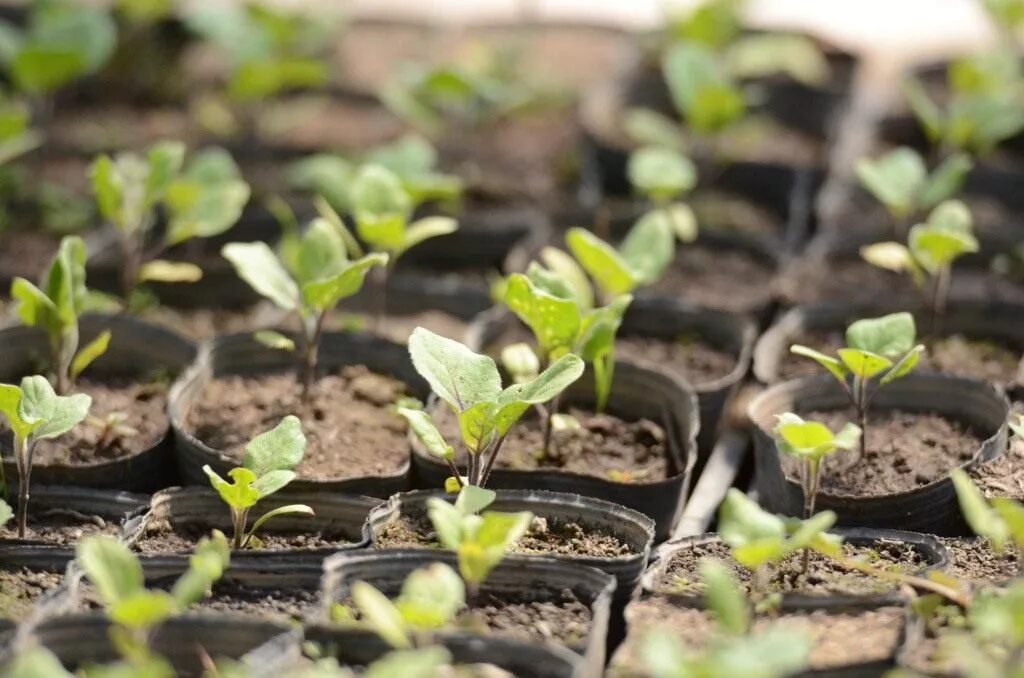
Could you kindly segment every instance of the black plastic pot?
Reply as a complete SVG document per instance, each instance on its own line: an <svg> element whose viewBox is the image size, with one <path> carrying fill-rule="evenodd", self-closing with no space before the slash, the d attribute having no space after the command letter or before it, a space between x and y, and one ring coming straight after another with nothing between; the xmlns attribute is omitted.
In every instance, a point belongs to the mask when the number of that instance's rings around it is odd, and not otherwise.
<svg viewBox="0 0 1024 678"><path fill-rule="evenodd" d="M11 571L19 571L25 569L36 572L46 572L64 575L68 570L74 558L73 550L53 545L47 545L34 542L19 542L15 540L2 540L0 544L0 570ZM8 610L0 611L0 654L6 645L6 637L13 636L15 632L26 633L32 626L49 617L64 614L72 609L72 601L65 586L66 578L62 578L62 582L56 587L45 592L34 602L32 612L18 624L7 618Z"/></svg>
<svg viewBox="0 0 1024 678"><path fill-rule="evenodd" d="M189 484L207 485L208 481L201 468L208 464L219 473L224 473L238 464L222 451L213 449L194 436L185 425L190 408L208 382L217 377L227 375L255 375L295 370L296 357L289 352L272 349L261 344L250 334L234 334L218 338L203 345L195 362L172 386L169 399L169 413L175 437L175 450L182 479ZM347 333L325 333L320 344L318 363L321 374L348 365L364 365L372 371L389 375L405 383L413 396L425 400L430 389L413 367L406 348L382 338L367 334ZM408 465L397 472L389 475L359 477L335 480L313 480L298 478L288 486L294 491L343 492L385 497L407 488Z"/></svg>
<svg viewBox="0 0 1024 678"><path fill-rule="evenodd" d="M235 617L185 614L166 621L153 634L150 641L151 650L171 663L179 676L199 676L203 674L202 657L204 653L214 660L225 658L244 660L244 655L277 636L289 632L289 625L254 619L241 620ZM52 651L67 669L74 671L89 665L114 661L119 657L109 638L110 624L101 614L76 614L48 620L34 629L31 639Z"/></svg>
<svg viewBox="0 0 1024 678"><path fill-rule="evenodd" d="M544 645L517 642L497 637L484 637L458 632L445 632L434 635L433 640L450 652L455 665L486 664L495 666L521 678L583 678L583 664L580 657L567 649L552 644ZM365 630L336 628L326 625L313 625L306 628L305 641L319 646L323 656L336 657L341 665L364 666L380 658L391 650L377 635Z"/></svg>
<svg viewBox="0 0 1024 678"><path fill-rule="evenodd" d="M842 537L844 542L866 546L883 541L897 541L911 546L927 563L922 572L944 570L948 564L948 552L939 540L931 535L899 530L860 528L836 528L828 531ZM657 580L665 575L674 554L699 545L721 542L720 536L709 533L667 542L656 549L652 557L652 561L641 581L643 595L658 595L686 601L694 605L701 605L701 595L680 594L658 589ZM866 595L843 595L815 596L792 592L782 593L782 609L814 609L856 606L866 608L900 604L905 600L897 588L889 592Z"/></svg>
<svg viewBox="0 0 1024 678"><path fill-rule="evenodd" d="M603 667L610 606L615 587L615 577L595 569L546 558L510 555L504 558L491 572L481 587L482 593L511 594L542 590L559 591L569 588L592 612L591 628L586 640L571 649L584 658L587 675L597 675ZM356 552L342 553L325 560L322 596L326 614L332 604L345 602L349 595L351 585L357 581L366 581L391 598L398 594L405 579L412 571L438 561L456 568L457 562L454 553L422 550L397 550L360 553Z"/></svg>
<svg viewBox="0 0 1024 678"><path fill-rule="evenodd" d="M661 423L667 433L669 449L669 477L658 481L626 483L556 469L522 470L494 468L488 482L490 489L549 490L599 498L643 513L655 521L655 540L666 540L674 526L688 492L692 471L696 458L696 438L699 427L699 412L695 394L676 378L627 363L617 362L607 412L628 420L646 418ZM428 452L413 438L413 485L420 489L442 488L451 471ZM594 408L593 377L586 374L564 392L563 404Z"/></svg>
<svg viewBox="0 0 1024 678"><path fill-rule="evenodd" d="M261 530L264 534L303 533L328 530L341 533L348 541L327 547L304 549L250 549L232 552L232 563L244 563L267 567L295 563L318 569L324 557L339 551L362 548L369 542L364 528L367 515L381 501L371 498L338 493L306 492L296 491L289 487L262 500L250 513L249 525L269 510L291 504L305 504L313 508L315 515L282 515L270 520ZM124 526L124 539L131 547L143 538L150 527L166 521L173 526L198 525L204 532L216 528L230 537L232 530L229 507L209 488L187 487L164 490L154 494L148 507L129 519ZM172 552L139 556L152 567L162 564L172 568L187 560L190 550L183 552Z"/></svg>
<svg viewBox="0 0 1024 678"><path fill-rule="evenodd" d="M875 394L872 410L893 410L937 413L968 425L983 442L972 458L960 467L968 470L1003 453L1007 444L1006 422L1009 412L1009 403L1000 389L986 383L935 374L912 374L887 385ZM848 407L847 395L830 375L785 382L771 387L751 401L747 413L754 425L758 491L761 504L770 511L792 516L802 515L803 499L800 484L785 476L776 442L771 432L775 424L775 415L788 411L829 410ZM947 476L914 490L871 497L844 496L818 493L817 510L834 510L838 515L838 525L903 529L949 536L965 535L967 527L961 517L952 481Z"/></svg>
<svg viewBox="0 0 1024 678"><path fill-rule="evenodd" d="M654 535L654 524L647 516L621 506L597 499L556 492L515 490L499 490L495 501L487 510L512 512L519 511L531 511L536 517L562 522L575 522L585 529L592 529L613 535L630 548L630 555L615 557L603 557L580 555L545 554L541 556L522 554L523 558L542 557L567 563L597 568L617 578L616 598L629 598L635 590L647 561ZM439 490L423 490L393 495L388 501L372 510L367 520L368 533L372 545L376 542L376 536L385 525L403 514L421 516L426 514L426 503L429 498L439 497L453 502L454 497ZM401 550L413 550L403 546Z"/></svg>
<svg viewBox="0 0 1024 678"><path fill-rule="evenodd" d="M876 317L889 313L905 310L913 312L917 326L924 334L932 323L932 315L929 309L920 307L908 308L898 304L890 304L883 301L870 304L826 303L795 307L781 315L776 321L758 340L754 350L753 373L762 383L771 384L779 381L782 364L790 355L789 348L804 333L823 332L843 332L849 324L861 318ZM963 302L950 304L943 317L941 328L943 337L958 334L972 339L989 340L1024 353L1024 306L994 302L971 304ZM1010 375L1000 385L1005 387L1013 384L1016 375Z"/></svg>
<svg viewBox="0 0 1024 678"><path fill-rule="evenodd" d="M744 472L750 457L751 442L746 431L727 430L718 439L702 471L698 477L671 539L677 539L707 533L715 520L718 508L730 488L736 486L745 490L749 479Z"/></svg>
<svg viewBox="0 0 1024 678"><path fill-rule="evenodd" d="M84 345L108 328L112 334L108 350L89 367L86 375L132 376L143 379L160 372L178 373L191 363L195 355L195 347L183 338L170 331L127 316L89 314L80 319L80 345ZM176 476L168 436L164 435L147 448L129 456L83 464L57 464L33 463L32 482L41 485L63 485L142 492L148 492L175 483ZM49 363L48 341L42 331L35 328L17 326L0 330L0 344L5 348L0 354L0 381L14 382L39 371L38 365ZM4 459L4 470L7 478L17 478L14 459Z"/></svg>
<svg viewBox="0 0 1024 678"><path fill-rule="evenodd" d="M637 651L642 647L644 632L647 628L637 623L636 616L640 614L643 606L656 602L681 610L702 610L701 600L689 600L663 596L658 596L634 602L626 610L626 620L632 635L620 646L619 651L612 659L609 675L618 676L645 675L635 669ZM891 654L883 659L856 661L845 665L806 670L793 674L794 678L876 678L894 666L897 653L905 641L907 631L905 623L905 617L901 617L901 625ZM856 605L834 605L822 609L829 615L870 613L877 610ZM659 627L671 631L671 617L660 620ZM790 612L812 612L823 608L788 608ZM698 639L687 638L680 633L680 641L685 642L695 642L699 645ZM858 638L849 638L848 642L857 648ZM786 619L778 621L781 626L786 626ZM900 608L889 607L893 612ZM649 619L645 614L642 619Z"/></svg>
<svg viewBox="0 0 1024 678"><path fill-rule="evenodd" d="M673 343L681 337L695 338L710 346L733 355L737 363L729 374L710 382L694 383L681 372L671 371L672 376L691 387L697 396L700 412L700 428L697 438L698 455L693 476L698 478L715 443L722 415L746 375L756 334L756 327L749 317L665 299L639 299L632 302L623 319L617 336L651 338ZM468 330L466 340L468 345L476 351L486 351L501 344L503 336L521 326L515 316L503 308L496 307L474 319ZM666 366L630 357L630 362L654 371L667 372Z"/></svg>
<svg viewBox="0 0 1024 678"><path fill-rule="evenodd" d="M120 526L128 515L149 504L149 496L121 492L64 486L42 486L32 485L30 489L29 518L30 526L33 517L49 512L59 515L71 513L97 517L107 522ZM38 546L48 544L40 540L19 539L13 536L6 538L0 536L0 545L13 546ZM50 545L72 558L74 554L74 546ZM12 507L16 504L17 488L12 486L7 489ZM11 535L15 534L12 523Z"/></svg>

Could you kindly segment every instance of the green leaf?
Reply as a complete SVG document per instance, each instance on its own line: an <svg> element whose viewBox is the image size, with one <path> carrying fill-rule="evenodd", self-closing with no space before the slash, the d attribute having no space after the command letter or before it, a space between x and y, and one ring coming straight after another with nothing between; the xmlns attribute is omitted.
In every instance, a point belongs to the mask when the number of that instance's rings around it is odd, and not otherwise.
<svg viewBox="0 0 1024 678"><path fill-rule="evenodd" d="M432 216L419 219L410 224L405 231L402 243L395 253L396 258L413 247L429 239L453 233L458 230L458 222L453 218L441 216Z"/></svg>
<svg viewBox="0 0 1024 678"><path fill-rule="evenodd" d="M738 635L747 633L751 624L749 604L736 579L726 565L716 559L706 559L701 562L699 571L704 590L704 598L707 606L712 612L719 627L728 633Z"/></svg>
<svg viewBox="0 0 1024 678"><path fill-rule="evenodd" d="M837 351L842 362L851 373L861 379L868 379L877 375L893 366L893 362L889 359L871 352L850 348L844 348Z"/></svg>
<svg viewBox="0 0 1024 678"><path fill-rule="evenodd" d="M438 537L438 540L444 548L454 550L458 548L462 540L462 521L465 515L462 511L449 502L437 497L427 498L426 504L428 517Z"/></svg>
<svg viewBox="0 0 1024 678"><path fill-rule="evenodd" d="M512 377L516 383L524 383L537 377L540 370L540 360L528 344L520 342L506 346L501 350L500 358L502 366Z"/></svg>
<svg viewBox="0 0 1024 678"><path fill-rule="evenodd" d="M252 483L252 487L257 491L261 499L270 495L278 491L290 483L296 476L296 472L289 470L272 470L261 475Z"/></svg>
<svg viewBox="0 0 1024 678"><path fill-rule="evenodd" d="M200 539L189 559L189 567L175 582L171 590L171 595L177 602L180 608L184 609L205 597L215 582L219 579L230 563L230 547L226 538L219 530L214 530L211 536Z"/></svg>
<svg viewBox="0 0 1024 678"><path fill-rule="evenodd" d="M67 671L59 659L49 650L41 645L31 645L18 652L5 664L0 664L0 669L7 678L75 678L74 674Z"/></svg>
<svg viewBox="0 0 1024 678"><path fill-rule="evenodd" d="M292 187L321 196L336 210L343 212L351 212L351 203L349 193L349 187L356 170L355 165L347 159L334 154L320 153L305 158L289 165L285 172L286 179Z"/></svg>
<svg viewBox="0 0 1024 678"><path fill-rule="evenodd" d="M909 249L902 244L897 242L887 241L860 247L860 254L863 259L874 266L896 272L911 270L915 265Z"/></svg>
<svg viewBox="0 0 1024 678"><path fill-rule="evenodd" d="M154 627L174 615L178 610L177 602L171 595L164 591L151 591L142 589L113 603L108 609L108 615L113 623L132 629L146 630Z"/></svg>
<svg viewBox="0 0 1024 678"><path fill-rule="evenodd" d="M328 220L321 217L314 219L299 240L294 261L287 261L286 265L300 284L332 277L344 269L349 263L344 239L340 231Z"/></svg>
<svg viewBox="0 0 1024 678"><path fill-rule="evenodd" d="M913 316L905 311L875 318L858 320L850 325L846 332L846 343L848 347L891 358L902 356L913 348L916 337L916 326Z"/></svg>
<svg viewBox="0 0 1024 678"><path fill-rule="evenodd" d="M261 344L269 348L291 352L295 352L295 342L290 338L280 333L270 330L260 330L253 333L254 339Z"/></svg>
<svg viewBox="0 0 1024 678"><path fill-rule="evenodd" d="M199 266L186 262L175 262L157 259L144 263L139 269L139 282L154 281L169 283L185 283L196 282L202 279L203 271Z"/></svg>
<svg viewBox="0 0 1024 678"><path fill-rule="evenodd" d="M540 252L539 256L545 267L564 282L582 309L590 309L594 303L593 291L586 273L571 255L553 247L544 247Z"/></svg>
<svg viewBox="0 0 1024 678"><path fill-rule="evenodd" d="M956 259L965 254L979 251L979 243L970 231L968 212L966 226L959 216L955 216L958 211L955 206L950 209L942 210L955 201L948 201L935 209L926 224L919 224L911 228L908 239L908 246L917 264L932 274L949 265ZM941 210L941 214L936 213Z"/></svg>
<svg viewBox="0 0 1024 678"><path fill-rule="evenodd" d="M479 513L492 504L495 500L497 495L495 491L471 485L466 485L460 491L455 503L455 508L465 515Z"/></svg>
<svg viewBox="0 0 1024 678"><path fill-rule="evenodd" d="M905 355L881 378L880 383L883 385L900 378L910 373L916 366L925 349L924 345L918 345L914 347Z"/></svg>
<svg viewBox="0 0 1024 678"><path fill-rule="evenodd" d="M741 79L764 78L776 75L784 75L807 86L819 87L827 82L830 71L827 59L814 40L804 35L773 33L761 33L741 37L728 46L725 56L730 73L735 77Z"/></svg>
<svg viewBox="0 0 1024 678"><path fill-rule="evenodd" d="M496 404L492 402L480 402L458 414L460 435L467 450L471 454L478 454L484 451L498 433L496 428L497 410Z"/></svg>
<svg viewBox="0 0 1024 678"><path fill-rule="evenodd" d="M719 510L719 534L724 542L732 548L732 556L741 564L749 569L755 569L765 563L781 558L785 553L784 539L786 534L786 523L779 517L765 511L740 491L734 488L729 490Z"/></svg>
<svg viewBox="0 0 1024 678"><path fill-rule="evenodd" d="M658 208L643 215L634 225L620 246L620 254L627 264L636 283L641 284L652 284L660 279L675 257L675 231L673 225L678 217L684 219L689 208L683 205L673 205L663 208Z"/></svg>
<svg viewBox="0 0 1024 678"><path fill-rule="evenodd" d="M585 366L583 360L572 354L567 354L558 359L533 380L525 383L512 385L502 391L496 399L497 408L494 413L493 420L497 435L505 435L531 405L541 404L550 401L582 376Z"/></svg>
<svg viewBox="0 0 1024 678"><path fill-rule="evenodd" d="M109 330L105 330L79 351L72 361L70 368L70 375L73 380L77 378L88 366L107 351L112 334Z"/></svg>
<svg viewBox="0 0 1024 678"><path fill-rule="evenodd" d="M34 437L40 439L56 438L70 430L85 418L92 403L91 397L85 394L76 394L68 396L57 396L48 380L41 376L35 375L23 379L21 383L21 399L19 403L19 415L22 421L29 422L36 420L40 422L31 432Z"/></svg>
<svg viewBox="0 0 1024 678"><path fill-rule="evenodd" d="M21 407L22 393L21 389L14 385L0 384L0 411L7 421L9 427L17 438L24 440L42 423L42 419L34 417L27 420L23 418Z"/></svg>
<svg viewBox="0 0 1024 678"><path fill-rule="evenodd" d="M639 277L624 257L610 245L585 229L579 228L570 228L566 235L566 242L573 255L580 264L595 281L605 295L616 295L631 292L639 282Z"/></svg>
<svg viewBox="0 0 1024 678"><path fill-rule="evenodd" d="M433 391L457 412L462 412L480 402L493 401L501 391L500 375L494 361L488 356L475 353L459 342L443 337L421 327L416 327L409 338L409 352L416 370L430 385Z"/></svg>
<svg viewBox="0 0 1024 678"><path fill-rule="evenodd" d="M321 196L317 196L314 200L314 205L320 217L332 225L341 238L349 256L353 258L359 258L363 256L364 252L358 241L345 224L339 215L325 199Z"/></svg>
<svg viewBox="0 0 1024 678"><path fill-rule="evenodd" d="M16 303L16 312L20 321L26 326L43 328L47 333L56 333L61 331L61 320L56 306L43 291L24 278L17 277L11 282L10 295Z"/></svg>
<svg viewBox="0 0 1024 678"><path fill-rule="evenodd" d="M675 43L662 56L662 72L675 105L687 122L691 130L699 134L708 134L718 132L740 119L746 112L746 103L742 93L724 70L719 57L707 48L695 44Z"/></svg>
<svg viewBox="0 0 1024 678"><path fill-rule="evenodd" d="M471 539L462 541L457 550L460 573L466 581L476 584L482 583L494 567L499 563L509 548L525 534L533 518L531 512L503 513L491 511L484 514Z"/></svg>
<svg viewBox="0 0 1024 678"><path fill-rule="evenodd" d="M121 217L122 193L123 189L121 180L115 170L113 161L109 156L104 154L96 158L90 168L90 175L92 188L101 216L107 221L120 225Z"/></svg>
<svg viewBox="0 0 1024 678"><path fill-rule="evenodd" d="M679 151L659 146L646 146L633 151L629 158L627 169L629 180L634 189L653 200L661 201L675 198L693 188L697 181L697 173L695 165Z"/></svg>
<svg viewBox="0 0 1024 678"><path fill-rule="evenodd" d="M973 163L969 155L962 153L955 153L946 159L929 177L921 191L918 200L921 208L930 208L952 197L961 191L967 173L973 168Z"/></svg>
<svg viewBox="0 0 1024 678"><path fill-rule="evenodd" d="M222 255L231 262L239 276L249 284L256 291L284 310L295 310L299 302L299 291L295 282L287 272L269 246L262 242L251 243L229 243L222 248Z"/></svg>
<svg viewBox="0 0 1024 678"><path fill-rule="evenodd" d="M203 470L209 478L212 487L216 490L223 501L230 507L237 510L250 508L256 504L260 498L260 494L252 485L256 478L255 474L249 469L242 467L237 467L230 470L227 475L233 480L229 482L222 478L208 465L204 465Z"/></svg>
<svg viewBox="0 0 1024 678"><path fill-rule="evenodd" d="M143 571L138 559L127 546L112 537L104 535L85 536L76 547L76 563L85 573L95 588L104 605L109 608L118 602L142 591L144 582Z"/></svg>
<svg viewBox="0 0 1024 678"><path fill-rule="evenodd" d="M305 304L319 311L326 311L331 309L343 299L350 297L359 292L362 287L369 272L374 266L386 266L389 258L386 253L371 253L345 266L342 270L330 277L305 283L302 287L302 297Z"/></svg>
<svg viewBox="0 0 1024 678"><path fill-rule="evenodd" d="M409 574L402 586L401 593L395 604L407 625L417 630L430 630L442 628L450 623L465 604L465 586L457 572L444 563L433 563Z"/></svg>
<svg viewBox="0 0 1024 678"><path fill-rule="evenodd" d="M557 297L538 288L526 276L517 273L510 276L507 281L504 299L506 304L533 332L540 348L546 356L568 351L572 348L580 328L580 312L574 300Z"/></svg>
<svg viewBox="0 0 1024 678"><path fill-rule="evenodd" d="M856 442L860 434L860 428L848 423L842 431L843 439L839 440L825 425L814 421L805 421L796 415L789 413L778 416L779 422L775 429L775 433L779 437L782 451L794 456L816 460L833 453L839 449L848 449L849 444Z"/></svg>
<svg viewBox="0 0 1024 678"><path fill-rule="evenodd" d="M184 161L186 146L180 141L162 141L156 143L147 150L146 160L148 168L145 185L146 204L151 205L157 201L162 200L171 184L180 171Z"/></svg>
<svg viewBox="0 0 1024 678"><path fill-rule="evenodd" d="M436 427L430 415L423 411L406 408L399 408L395 411L407 420L412 431L430 453L442 459L454 459L454 450L444 439Z"/></svg>
<svg viewBox="0 0 1024 678"><path fill-rule="evenodd" d="M53 260L47 275L46 294L56 308L61 326L74 326L83 304L86 292L85 279L85 264L86 256L84 241L78 236L67 236L61 240L58 251Z"/></svg>
<svg viewBox="0 0 1024 678"><path fill-rule="evenodd" d="M917 152L907 147L900 147L875 160L861 159L856 166L856 173L862 185L869 191L893 214L901 218L909 215L914 208L927 180L927 173L924 162Z"/></svg>
<svg viewBox="0 0 1024 678"><path fill-rule="evenodd" d="M991 544L994 550L1001 552L1010 536L1009 527L996 511L991 508L981 492L964 470L958 468L952 470L950 475L957 495L961 511L967 523L974 533L987 539Z"/></svg>
<svg viewBox="0 0 1024 678"><path fill-rule="evenodd" d="M966 234L971 234L973 222L972 216L966 204L959 200L946 200L935 207L930 213L927 220L929 226L939 231L951 233Z"/></svg>
<svg viewBox="0 0 1024 678"><path fill-rule="evenodd" d="M246 452L243 458L243 465L257 477L261 477L271 471L294 469L302 460L307 442L299 419L293 415L287 415L273 428L256 436L245 447Z"/></svg>
<svg viewBox="0 0 1024 678"><path fill-rule="evenodd" d="M626 111L623 117L622 124L623 131L632 140L641 145L658 146L682 151L686 145L686 141L678 123L666 116L653 110L644 108L634 108Z"/></svg>
<svg viewBox="0 0 1024 678"><path fill-rule="evenodd" d="M361 168L352 184L350 191L358 232L361 238L375 248L391 251L401 248L405 237L406 221L412 210L411 200L405 191L399 178L392 172L382 167L374 165L366 165Z"/></svg>
<svg viewBox="0 0 1024 678"><path fill-rule="evenodd" d="M824 354L805 346L799 345L792 345L789 350L792 354L812 359L823 367L837 379L841 382L845 382L846 368L840 360Z"/></svg>
<svg viewBox="0 0 1024 678"><path fill-rule="evenodd" d="M412 646L407 635L408 628L400 611L388 598L368 583L361 581L356 581L352 586L351 592L353 601L368 624L380 638L393 647L401 649L411 648Z"/></svg>
<svg viewBox="0 0 1024 678"><path fill-rule="evenodd" d="M299 504L292 504L279 507L265 513L256 520L249 532L250 536L255 534L266 522L275 517L283 515L300 515L315 516L314 510L310 506Z"/></svg>
<svg viewBox="0 0 1024 678"><path fill-rule="evenodd" d="M997 497L992 500L992 507L1006 525L1012 538L1018 549L1024 548L1024 506L1019 502L1007 497Z"/></svg>

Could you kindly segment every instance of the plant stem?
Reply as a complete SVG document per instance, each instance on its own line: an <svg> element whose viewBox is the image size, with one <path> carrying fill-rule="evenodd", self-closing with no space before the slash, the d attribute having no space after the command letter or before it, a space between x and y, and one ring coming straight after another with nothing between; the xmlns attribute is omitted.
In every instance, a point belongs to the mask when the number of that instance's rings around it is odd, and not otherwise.
<svg viewBox="0 0 1024 678"><path fill-rule="evenodd" d="M486 462L480 483L480 487L485 487L488 481L496 459L508 435L507 433L496 442Z"/></svg>
<svg viewBox="0 0 1024 678"><path fill-rule="evenodd" d="M561 399L561 392L551 402L551 406L548 408L545 423L543 443L542 453L544 460L549 457L550 446L552 437L553 427L553 421L554 415L558 413Z"/></svg>
<svg viewBox="0 0 1024 678"><path fill-rule="evenodd" d="M804 514L803 519L807 520L813 515L818 485L820 478L820 464L819 460L811 459L806 459L804 465L803 470ZM802 574L806 574L809 564L809 557L810 549L805 547L802 556Z"/></svg>
<svg viewBox="0 0 1024 678"><path fill-rule="evenodd" d="M459 487L462 488L464 485L461 478L461 475L453 460L451 459L446 459L449 469L452 473L457 482Z"/></svg>
<svg viewBox="0 0 1024 678"><path fill-rule="evenodd" d="M31 441L26 438L20 438L15 436L15 455L19 478L18 525L18 538L25 538L27 527L27 514L29 498L29 490L32 448Z"/></svg>
<svg viewBox="0 0 1024 678"><path fill-rule="evenodd" d="M866 398L867 384L866 380L854 375L852 393L858 418L858 424L861 430L861 435L858 442L859 461L865 458L866 454L867 399Z"/></svg>
<svg viewBox="0 0 1024 678"><path fill-rule="evenodd" d="M302 391L301 398L304 403L309 403L313 386L316 380L316 368L319 344L323 333L327 312L323 311L317 318L311 336L307 336L304 349L304 361L302 381Z"/></svg>
<svg viewBox="0 0 1024 678"><path fill-rule="evenodd" d="M935 279L934 284L932 303L931 335L937 340L942 333L942 323L946 308L951 280L951 270L949 266L944 266L939 270Z"/></svg>
<svg viewBox="0 0 1024 678"><path fill-rule="evenodd" d="M232 541L233 545L233 549L238 550L244 548L243 540L245 525L247 517L247 511L241 510L232 510L233 530L233 536Z"/></svg>

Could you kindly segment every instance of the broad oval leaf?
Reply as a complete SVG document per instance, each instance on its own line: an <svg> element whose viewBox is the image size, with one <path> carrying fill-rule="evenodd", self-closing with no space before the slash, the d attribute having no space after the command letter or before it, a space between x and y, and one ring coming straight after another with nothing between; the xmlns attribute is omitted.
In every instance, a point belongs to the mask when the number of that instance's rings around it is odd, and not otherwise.
<svg viewBox="0 0 1024 678"><path fill-rule="evenodd" d="M351 593L354 604L362 614L367 623L381 639L396 648L410 648L411 644L407 635L407 626L401 613L395 605L385 596L371 585L362 581L357 581L352 585Z"/></svg>
<svg viewBox="0 0 1024 678"><path fill-rule="evenodd" d="M104 535L86 536L76 546L76 562L96 589L105 606L109 607L121 600L129 597L142 590L144 581L142 568L138 559L127 546L112 537Z"/></svg>
<svg viewBox="0 0 1024 678"><path fill-rule="evenodd" d="M454 450L443 438L430 416L422 410L403 408L397 408L397 413L406 419L409 424L410 428L427 450L432 454L443 459L452 459L454 455Z"/></svg>
<svg viewBox="0 0 1024 678"><path fill-rule="evenodd" d="M506 283L504 300L506 304L533 332L540 348L546 356L571 350L579 333L581 320L579 308L573 300L560 298L540 290L526 276L517 273L510 276Z"/></svg>
<svg viewBox="0 0 1024 678"><path fill-rule="evenodd" d="M319 311L329 310L342 300L355 294L362 288L369 270L376 266L386 266L388 262L388 255L384 253L371 253L347 265L340 271L329 278L307 282L302 287L302 296L305 304Z"/></svg>
<svg viewBox="0 0 1024 678"><path fill-rule="evenodd" d="M117 624L131 629L146 630L154 627L175 614L178 610L178 603L168 592L157 590L153 591L142 589L117 601L108 607L107 613L111 621Z"/></svg>
<svg viewBox="0 0 1024 678"><path fill-rule="evenodd" d="M240 277L262 295L284 310L295 310L299 302L299 291L295 282L281 264L279 260L269 246L262 242L232 243L223 246L222 255L231 262Z"/></svg>
<svg viewBox="0 0 1024 678"><path fill-rule="evenodd" d="M474 514L479 513L493 503L497 495L495 491L472 485L467 485L461 489L454 506L464 514Z"/></svg>
<svg viewBox="0 0 1024 678"><path fill-rule="evenodd" d="M459 342L443 337L421 327L416 327L409 338L409 350L412 361L417 371L430 385L433 391L457 412L463 412L477 403L494 400L501 391L501 380L496 364L489 356L477 354Z"/></svg>
<svg viewBox="0 0 1024 678"><path fill-rule="evenodd" d="M850 348L844 348L837 351L842 362L853 375L862 379L869 379L888 369L893 365L893 361L889 359L871 352Z"/></svg>
<svg viewBox="0 0 1024 678"><path fill-rule="evenodd" d="M438 629L450 623L465 604L465 585L455 570L443 563L433 563L425 567L415 570L405 578L400 596L394 603L407 624L416 629L427 630Z"/></svg>
<svg viewBox="0 0 1024 678"><path fill-rule="evenodd" d="M924 162L919 153L908 147L900 147L875 160L861 159L856 166L856 173L862 185L893 213L899 217L905 217L913 210L926 181L927 174Z"/></svg>
<svg viewBox="0 0 1024 678"><path fill-rule="evenodd" d="M848 347L870 352L884 357L895 358L903 355L913 347L916 339L916 325L912 314L905 312L899 312L875 318L863 319L854 322L847 328L845 340Z"/></svg>
<svg viewBox="0 0 1024 678"><path fill-rule="evenodd" d="M273 428L256 436L245 447L245 454L243 458L243 465L254 473L255 477L261 477L272 471L281 470L293 470L303 458L307 441L302 429L301 421L294 415L287 415Z"/></svg>
<svg viewBox="0 0 1024 678"><path fill-rule="evenodd" d="M566 235L566 243L575 258L606 295L616 295L631 292L639 282L639 276L623 256L610 245L585 229L579 228L570 228Z"/></svg>
<svg viewBox="0 0 1024 678"><path fill-rule="evenodd" d="M633 278L634 284L651 284L657 281L671 263L675 255L675 232L672 224L675 218L671 211L677 206L670 206L665 208L658 208L643 215L632 228L620 246L620 253ZM621 292L608 292L613 295ZM625 293L632 290L621 290Z"/></svg>
<svg viewBox="0 0 1024 678"><path fill-rule="evenodd" d="M697 174L695 165L679 151L661 146L647 146L636 150L631 154L628 162L627 171L630 182L636 190L653 199L659 201L674 198L696 186Z"/></svg>
<svg viewBox="0 0 1024 678"><path fill-rule="evenodd" d="M19 404L19 415L23 421L39 420L39 424L32 430L32 435L37 438L46 439L57 437L70 430L85 418L92 403L91 397L85 394L75 394L68 396L57 396L48 380L41 376L35 375L23 379L21 383L21 400Z"/></svg>
<svg viewBox="0 0 1024 678"><path fill-rule="evenodd" d="M286 486L296 478L296 472L289 470L271 470L259 476L252 484L253 489L255 489L261 499L275 493Z"/></svg>

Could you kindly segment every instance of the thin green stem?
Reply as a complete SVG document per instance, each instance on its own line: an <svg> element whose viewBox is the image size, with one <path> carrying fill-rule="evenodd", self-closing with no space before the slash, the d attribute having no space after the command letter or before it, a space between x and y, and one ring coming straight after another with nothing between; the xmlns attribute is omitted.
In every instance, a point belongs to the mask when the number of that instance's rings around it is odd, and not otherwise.
<svg viewBox="0 0 1024 678"><path fill-rule="evenodd" d="M27 527L27 520L31 466L32 442L26 438L20 438L15 436L15 455L19 478L18 525L18 538L25 538Z"/></svg>
<svg viewBox="0 0 1024 678"><path fill-rule="evenodd" d="M559 410L561 398L561 392L551 401L551 405L547 410L547 416L545 422L542 455L545 460L549 458L550 449L553 430L553 422L554 416Z"/></svg>

